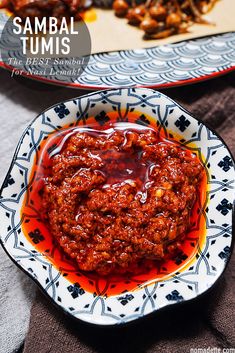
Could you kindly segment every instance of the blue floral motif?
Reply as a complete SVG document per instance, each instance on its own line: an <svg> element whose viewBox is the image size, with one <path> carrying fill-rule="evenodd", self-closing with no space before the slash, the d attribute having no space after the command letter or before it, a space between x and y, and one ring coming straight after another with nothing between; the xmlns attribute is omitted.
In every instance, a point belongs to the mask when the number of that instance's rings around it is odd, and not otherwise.
<svg viewBox="0 0 235 353"><path fill-rule="evenodd" d="M69 110L64 103L61 103L61 104L54 108L54 110L57 114L60 119L62 119L67 116L70 112Z"/></svg>
<svg viewBox="0 0 235 353"><path fill-rule="evenodd" d="M216 208L216 209L222 213L222 215L226 216L229 211L230 210L232 209L232 205L229 201L228 203L228 200L224 198L221 202Z"/></svg>
<svg viewBox="0 0 235 353"><path fill-rule="evenodd" d="M184 299L183 296L181 296L177 290L173 290L171 293L166 296L166 299L170 301L178 301L176 302L180 301Z"/></svg>
<svg viewBox="0 0 235 353"><path fill-rule="evenodd" d="M85 292L83 288L81 287L79 283L75 283L74 285L71 285L67 287L68 291L70 292L72 297L74 298L72 299L77 299L75 298L79 297L79 295L83 295Z"/></svg>
<svg viewBox="0 0 235 353"><path fill-rule="evenodd" d="M184 253L182 252L183 251L179 252L175 258L174 262L178 265L179 265L184 261L186 260L188 256Z"/></svg>
<svg viewBox="0 0 235 353"><path fill-rule="evenodd" d="M118 301L120 301L120 303L124 306L130 301L135 298L134 297L132 294L125 294L127 295L118 298Z"/></svg>
<svg viewBox="0 0 235 353"><path fill-rule="evenodd" d="M98 115L95 116L95 119L99 124L100 125L102 126L110 120L110 119L106 113L105 111L101 111Z"/></svg>
<svg viewBox="0 0 235 353"><path fill-rule="evenodd" d="M224 250L220 252L219 255L220 258L225 260L226 261L227 261L230 254L230 250L229 246L227 246L223 249Z"/></svg>
<svg viewBox="0 0 235 353"><path fill-rule="evenodd" d="M190 121L187 119L186 118L184 115L182 115L176 120L175 124L177 128L178 127L181 132L184 132L189 125L190 125Z"/></svg>
<svg viewBox="0 0 235 353"><path fill-rule="evenodd" d="M233 166L232 159L228 156L224 157L218 164L218 166L221 168L226 172L229 171L232 166Z"/></svg>
<svg viewBox="0 0 235 353"><path fill-rule="evenodd" d="M34 231L29 232L28 236L29 234L29 236L32 240L34 244L37 244L45 239L41 232L37 227Z"/></svg>
<svg viewBox="0 0 235 353"><path fill-rule="evenodd" d="M11 175L9 175L9 177L5 180L3 184L3 188L5 188L9 186L14 184L15 182L15 181Z"/></svg>

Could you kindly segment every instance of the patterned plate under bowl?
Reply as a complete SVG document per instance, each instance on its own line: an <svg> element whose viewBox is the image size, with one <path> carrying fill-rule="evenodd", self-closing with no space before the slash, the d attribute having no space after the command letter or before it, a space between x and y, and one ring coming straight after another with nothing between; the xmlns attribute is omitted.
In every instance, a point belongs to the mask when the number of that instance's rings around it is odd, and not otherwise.
<svg viewBox="0 0 235 353"><path fill-rule="evenodd" d="M60 103L48 109L35 118L22 135L1 190L0 207L0 238L3 247L12 260L39 285L48 296L62 309L74 317L87 322L100 325L109 325L125 323L139 318L168 306L191 300L206 292L219 278L223 272L229 259L232 247L232 219L234 196L234 180L235 174L233 158L221 138L176 103L161 93L141 88L101 91ZM203 203L198 203L196 211L197 217L188 234L188 246L194 249L192 257L182 254L176 258L172 272L163 266L156 268L150 277L144 275L123 277L122 281L81 272L63 255L51 238L46 226L41 222L37 209L37 203L33 203L30 197L33 188L35 175L32 171L34 164L40 160L40 150L51 133L61 130L65 126L81 126L93 123L104 125L111 121L126 122L131 114L135 116L135 122L144 125L151 125L167 138L176 140L196 153L206 168L206 180L204 188L205 196ZM23 203L26 208L22 211ZM196 241L198 234L200 241Z"/></svg>
<svg viewBox="0 0 235 353"><path fill-rule="evenodd" d="M40 76L32 75L25 69L24 62L21 51L17 50L14 40L7 43L8 52L6 57L16 59L22 59L22 65L17 65L18 69L23 71L23 76L45 82L57 85L67 86L80 89L88 89L93 90L123 87L142 87L161 88L189 84L208 79L210 79L229 72L235 70L235 32L229 32L229 33L217 35L166 45L155 46L147 49L125 50L113 52L101 53L91 55L88 65L80 77L62 78L57 75L48 75ZM9 18L9 14L2 10L0 13L0 35L6 23ZM53 67L53 72L73 69L73 65L67 65L63 64ZM44 70L44 65L29 66L30 69L39 72ZM7 68L12 71L13 67L5 65L0 52L0 67Z"/></svg>

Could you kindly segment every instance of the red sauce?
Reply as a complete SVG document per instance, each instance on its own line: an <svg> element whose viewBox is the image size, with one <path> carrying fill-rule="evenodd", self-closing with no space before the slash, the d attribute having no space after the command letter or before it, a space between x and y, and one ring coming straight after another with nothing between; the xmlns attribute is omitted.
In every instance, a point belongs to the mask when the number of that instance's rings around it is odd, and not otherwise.
<svg viewBox="0 0 235 353"><path fill-rule="evenodd" d="M107 267L101 268L100 275L93 272L87 272L79 270L78 264L65 253L51 232L51 228L45 219L45 215L48 211L46 204L42 202L42 192L45 188L47 178L52 176L52 155L61 154L68 147L71 136L81 133L81 128L68 127L68 128L52 135L41 144L39 153L32 172L33 181L26 198L22 211L24 218L23 226L24 232L30 241L34 243L35 248L42 253L73 283L78 283L83 288L91 292L96 291L101 295L112 295L120 293L126 290L132 290L151 281L161 279L174 273L191 261L204 237L205 222L203 217L199 214L200 206L205 200L205 190L206 178L205 173L201 173L201 180L197 187L197 196L190 214L190 228L186 227L182 230L182 234L177 241L169 243L169 248L164 256L155 257L147 256L147 262L141 261L139 266L133 266L127 272L125 266L117 271L113 271L105 276L101 276L107 272ZM136 186L135 193L145 202L146 194L149 181L149 175L154 166L148 157L143 162L142 157L143 151L137 149L133 151L129 148L116 152L115 150L117 165L110 169L110 163L114 156L112 150L99 151L99 155L108 162L102 166L101 171L106 177L105 182L98 188L112 188L123 183L126 184L135 182ZM141 129L141 134L149 130L140 126L131 127L122 123L124 130L123 135L126 136L131 131L138 134L136 128ZM158 134L157 139L158 144L180 148L174 141L167 140ZM98 138L101 132L82 128L83 133ZM184 149L187 158L192 159L196 158L190 151ZM129 121L136 121L136 114L130 114ZM35 219L27 216L32 214L32 209L36 208ZM98 130L108 129L107 124L104 128ZM42 212L42 206L46 212ZM97 157L91 155L92 159ZM140 251L144 250L139 246ZM89 270L89 267L82 269ZM132 154L130 159L130 150Z"/></svg>

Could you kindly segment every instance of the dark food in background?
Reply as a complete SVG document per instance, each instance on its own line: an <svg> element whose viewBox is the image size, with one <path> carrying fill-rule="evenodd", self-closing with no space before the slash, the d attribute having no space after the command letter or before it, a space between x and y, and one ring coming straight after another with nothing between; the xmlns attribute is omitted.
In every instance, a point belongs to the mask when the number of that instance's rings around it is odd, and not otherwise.
<svg viewBox="0 0 235 353"><path fill-rule="evenodd" d="M140 27L145 32L144 39L158 39L167 37L174 34L185 33L193 23L209 23L201 16L210 11L214 5L219 0L147 0L140 5L138 0L114 0L112 5L116 15L127 19L129 24ZM47 17L52 16L60 19L63 17L73 17L79 20L80 18L79 14L87 8L87 0L2 0L0 7L7 8L15 14L23 19L28 16L32 19L36 17Z"/></svg>
<svg viewBox="0 0 235 353"><path fill-rule="evenodd" d="M36 0L38 1L32 0L3 0L0 7L7 8L11 11L16 15L24 19L28 16L32 19L36 17L42 18L43 17L49 17L51 16L60 19L63 17L74 17L75 19L79 19L79 15L84 9L84 4L85 0Z"/></svg>
<svg viewBox="0 0 235 353"><path fill-rule="evenodd" d="M99 274L135 272L142 266L153 267L156 260L161 260L175 254L180 246L190 226L190 213L197 196L198 186L203 174L203 168L195 155L175 143L160 139L152 129L143 128L142 130L115 130L111 133L100 132L77 132L70 136L60 152L51 158L51 164L49 174L45 177L42 198L42 214L49 226L50 232L57 240L65 252L77 262L79 268L86 271L95 271Z"/></svg>
<svg viewBox="0 0 235 353"><path fill-rule="evenodd" d="M114 0L113 7L115 14L119 17L125 17L128 21L129 24L140 27L144 31L146 39L158 39L167 37L174 34L187 32L188 28L194 23L209 23L201 16L210 11L217 1L218 0L146 0L146 2L142 4L136 4L136 0L132 0L131 5L129 5L128 0Z"/></svg>

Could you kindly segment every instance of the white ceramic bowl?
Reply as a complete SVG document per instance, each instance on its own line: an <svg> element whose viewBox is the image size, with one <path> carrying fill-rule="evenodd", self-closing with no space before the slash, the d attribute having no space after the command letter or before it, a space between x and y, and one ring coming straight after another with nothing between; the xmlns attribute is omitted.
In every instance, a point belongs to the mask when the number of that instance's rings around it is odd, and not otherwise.
<svg viewBox="0 0 235 353"><path fill-rule="evenodd" d="M12 260L34 280L53 301L65 311L74 317L87 322L100 325L109 325L125 323L139 318L168 306L193 299L206 292L222 275L230 256L232 245L232 220L234 197L234 180L235 175L233 159L227 147L221 138L175 102L161 93L146 89L119 89L108 91L102 91L57 104L37 116L24 132L18 144L9 170L1 190L0 209L0 238L3 247ZM108 119L109 111L116 111L119 121L125 120L131 110L139 114L138 123L147 124L149 115L156 123L156 128L161 130L163 134L178 141L197 153L207 172L206 201L199 211L206 221L206 237L203 245L199 246L194 257L189 265L165 278L147 283L134 290L127 290L112 296L107 296L106 291L110 284L108 280L97 278L89 283L96 289L89 291L78 282L82 275L78 273L77 281L73 283L69 280L64 271L60 271L53 263L53 248L43 254L39 251L36 245L44 239L40 229L35 229L30 236L24 232L23 222L32 222L37 216L35 204L31 208L31 213L27 215L21 215L21 209L25 196L31 185L31 171L35 157L39 152L41 143L46 136L66 125L72 124L81 125L90 123L90 117L94 116L97 123L104 124Z"/></svg>

